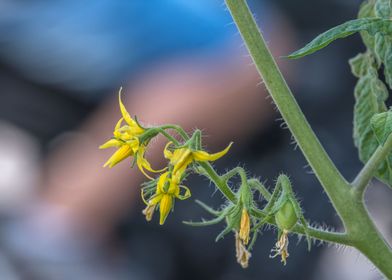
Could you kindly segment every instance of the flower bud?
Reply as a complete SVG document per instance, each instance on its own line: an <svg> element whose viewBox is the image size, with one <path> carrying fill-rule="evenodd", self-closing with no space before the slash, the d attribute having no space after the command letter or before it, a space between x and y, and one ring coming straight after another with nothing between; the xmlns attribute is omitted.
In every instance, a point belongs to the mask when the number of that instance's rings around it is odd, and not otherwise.
<svg viewBox="0 0 392 280"><path fill-rule="evenodd" d="M275 219L277 224L280 229L290 231L298 221L298 218L295 212L295 210L293 204L290 200L287 200L280 209L275 215Z"/></svg>

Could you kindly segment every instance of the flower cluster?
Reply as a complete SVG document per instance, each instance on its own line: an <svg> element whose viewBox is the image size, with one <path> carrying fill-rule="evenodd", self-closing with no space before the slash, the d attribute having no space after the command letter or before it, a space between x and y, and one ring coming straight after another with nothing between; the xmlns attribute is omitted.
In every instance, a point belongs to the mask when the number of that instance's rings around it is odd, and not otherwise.
<svg viewBox="0 0 392 280"><path fill-rule="evenodd" d="M115 126L112 138L99 147L102 149L111 148L117 149L104 165L111 168L127 158L132 158L140 170L149 180L142 185L141 194L142 199L146 206L143 212L147 221L151 221L155 212L159 210L159 224L163 225L177 200L185 200L191 196L191 190L183 184L185 179L191 172L207 176L228 200L218 212L199 201L198 203L211 214L215 216L212 220L197 222L184 222L194 226L203 226L215 224L224 221L226 225L223 231L217 236L216 240L220 239L230 232L234 233L237 262L244 268L248 267L251 251L261 228L267 223L275 224L278 229L278 240L273 248L271 257L281 256L281 260L285 265L288 255L288 236L294 227L302 227L310 245L310 240L307 231L308 226L304 218L300 207L291 188L290 178L283 174L279 176L272 195L257 178L249 179L244 169L240 167L236 167L222 175L217 174L210 163L217 160L227 154L231 147L232 142L222 151L211 154L202 149L202 136L201 131L196 129L190 136L180 126L172 125L145 127L129 115L121 99L121 89L119 96L119 105L122 116ZM168 140L163 152L163 154L168 163L165 168L158 170L153 169L145 157L150 141L159 135L163 136ZM266 202L263 208L258 208L263 200L255 201L256 191L264 198ZM239 176L241 183L233 186L232 177ZM167 130L175 131L174 136Z"/></svg>
<svg viewBox="0 0 392 280"><path fill-rule="evenodd" d="M152 219L154 211L159 209L160 215L160 223L162 226L173 207L176 198L182 200L189 198L192 195L188 187L181 185L190 166L195 163L215 161L223 156L230 150L231 144L222 151L214 154L210 154L201 149L201 134L200 130L196 130L190 138L180 142L165 131L165 128L178 128L174 126L154 127L143 127L137 120L132 118L126 109L121 99L121 89L119 95L119 105L122 116L115 126L112 138L99 147L100 149L113 148L117 148L113 155L108 159L104 166L112 167L129 157L133 157L139 169L150 181L144 184L146 186L142 188L142 198L147 207L142 211L148 222ZM153 169L145 157L145 152L150 141L161 133L169 140L164 150L164 157L169 160L169 166L159 170ZM145 171L153 173L160 173L159 177L155 179ZM179 131L184 135L183 131ZM180 190L184 190L182 194Z"/></svg>

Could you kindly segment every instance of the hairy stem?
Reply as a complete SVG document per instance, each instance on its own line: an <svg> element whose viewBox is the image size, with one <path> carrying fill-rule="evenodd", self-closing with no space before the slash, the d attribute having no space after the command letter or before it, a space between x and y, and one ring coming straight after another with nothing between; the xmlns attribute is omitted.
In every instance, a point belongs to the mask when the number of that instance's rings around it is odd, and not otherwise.
<svg viewBox="0 0 392 280"><path fill-rule="evenodd" d="M235 195L232 191L227 184L227 182L219 176L210 163L206 162L198 162L198 163L204 170L208 175L208 176L218 188L225 197L230 201L234 203L236 203L237 199Z"/></svg>
<svg viewBox="0 0 392 280"><path fill-rule="evenodd" d="M392 133L387 139L383 146L379 146L372 156L360 172L352 183L353 189L356 195L362 198L371 179L373 178L374 174L380 165L386 158L392 150Z"/></svg>
<svg viewBox="0 0 392 280"><path fill-rule="evenodd" d="M298 105L276 64L257 26L245 0L226 0L226 4L233 18L259 72L268 90L287 125L328 196L341 219L347 232L342 241L338 238L334 242L355 246L373 262L388 278L392 280L392 267L391 263L392 255L391 249L386 243L374 225L362 201L358 199L351 190L351 185L345 180L327 154L314 133Z"/></svg>
<svg viewBox="0 0 392 280"><path fill-rule="evenodd" d="M259 191L264 198L268 201L270 201L271 197L271 193L268 190L259 180L255 178L252 178L248 180L248 183L250 187L255 189Z"/></svg>
<svg viewBox="0 0 392 280"><path fill-rule="evenodd" d="M172 124L169 124L167 125L162 126L159 128L164 129L172 129L176 131L183 139L184 140L189 140L189 136L188 135L181 126Z"/></svg>
<svg viewBox="0 0 392 280"><path fill-rule="evenodd" d="M242 174L242 180L246 179L245 172L241 167L234 168L235 172L229 172L221 176L217 174L213 167L207 162L199 162L198 164L202 167L208 176L226 198L233 203L236 203L236 197L228 185L227 182L226 174L230 174L234 176L235 173ZM319 229L308 227L308 232L311 237L319 240L338 243L347 245L350 244L350 241L345 233L339 233L326 231ZM267 216L260 210L256 210L251 210L251 214L259 218L264 218ZM305 234L305 231L303 227L298 225L293 228L292 232L299 234ZM271 224L276 226L276 222L272 216L267 222Z"/></svg>
<svg viewBox="0 0 392 280"><path fill-rule="evenodd" d="M363 203L358 203L356 221L357 219L356 227L352 227L350 230L349 235L352 245L365 255L384 275L388 279L392 279L392 250L389 244L385 240L382 236L377 229L368 213L368 212Z"/></svg>
<svg viewBox="0 0 392 280"><path fill-rule="evenodd" d="M346 210L345 203L349 189L349 185L337 169L327 154L312 130L285 81L266 44L254 20L245 0L226 0L227 5L242 36L246 44L256 66L270 94L307 160L330 198L339 216L348 218L349 215Z"/></svg>

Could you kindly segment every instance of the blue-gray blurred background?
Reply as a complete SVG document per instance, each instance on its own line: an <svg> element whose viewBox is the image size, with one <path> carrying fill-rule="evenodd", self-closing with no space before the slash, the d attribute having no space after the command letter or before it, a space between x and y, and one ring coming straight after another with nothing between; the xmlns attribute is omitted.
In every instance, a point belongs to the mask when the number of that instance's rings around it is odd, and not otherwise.
<svg viewBox="0 0 392 280"><path fill-rule="evenodd" d="M190 130L197 126L211 135L212 150L221 148L232 138L238 145L231 154L215 165L221 172L239 164L272 188L275 178L283 171L291 176L297 196L301 199L306 218L318 225L339 229L340 224L325 194L279 118L254 71L228 11L222 0L152 0L148 1L0 0L0 279L143 279L177 280L208 279L379 279L375 270L358 258L357 252L334 254L318 243L307 253L305 242L290 237L290 256L286 266L268 256L276 240L276 232L272 229L263 233L253 250L249 268L244 270L235 262L234 237L229 235L216 244L215 237L223 228L224 224L203 228L193 228L182 224L182 220L197 220L210 217L192 201L196 198L216 207L225 202L206 179L191 176L186 183L192 190L192 199L178 202L163 228L154 220L148 224L144 219L137 188L141 184L122 174L129 169L122 168L113 180L111 170L91 169L91 162L100 167L104 161L97 146L110 137L115 121L120 117L116 101L118 88L124 85L130 108L136 108L141 119L144 112L153 118L147 121L156 124L168 120L178 120ZM347 179L351 181L361 167L352 140L352 118L354 78L346 61L364 49L358 35L336 42L321 52L297 61L288 61L281 57L300 47L326 29L356 17L360 1L252 0L250 5L304 112L331 157ZM392 226L386 206L392 197L381 184L375 183L368 202L375 202L374 213L387 234ZM237 98L248 89L260 93L261 98L252 96L244 101L245 107L236 107ZM234 81L241 66L254 78L241 77ZM215 121L205 129L203 115ZM238 94L223 95L234 87L238 85ZM93 189L106 188L99 196ZM226 107L221 111L217 110L222 102ZM121 185L125 191L114 192ZM136 199L118 199L128 196Z"/></svg>

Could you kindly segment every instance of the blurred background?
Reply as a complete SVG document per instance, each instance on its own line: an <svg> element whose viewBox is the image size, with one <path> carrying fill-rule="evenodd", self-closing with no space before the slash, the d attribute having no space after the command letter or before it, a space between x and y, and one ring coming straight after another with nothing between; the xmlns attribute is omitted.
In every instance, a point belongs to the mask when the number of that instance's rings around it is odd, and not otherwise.
<svg viewBox="0 0 392 280"><path fill-rule="evenodd" d="M140 198L140 184L145 180L137 169L130 169L130 161L126 160L113 169L103 169L102 165L113 151L100 151L97 147L111 137L114 125L120 117L117 101L119 87L124 86L124 102L129 112L145 124L179 123L188 131L198 127L206 134L205 143L211 152L222 149L230 140L235 142L231 153L215 164L221 172L240 164L272 188L275 178L283 171L291 176L296 193L301 200L307 217L313 224L338 229L340 224L330 204L300 152L295 146L287 129L282 129L282 122L252 64L239 35L222 0L152 0L148 1L0 0L0 279L139 279L144 280L245 279L381 279L376 270L356 252L349 249L315 245L309 253L305 243L292 236L289 249L290 255L286 266L268 256L277 239L275 230L265 231L254 248L248 269L242 270L235 260L234 236L228 235L216 244L213 240L223 228L223 224L201 228L192 228L181 224L185 220L197 220L210 217L191 200L198 199L217 207L224 201L207 180L191 176L186 183L192 190L192 199L176 203L175 210L168 218L164 226L159 226L156 218L148 224L141 213L144 206ZM352 180L361 167L352 140L352 118L354 78L346 61L364 49L358 35L336 42L321 52L297 61L288 61L281 57L299 48L318 34L333 26L355 17L361 1L252 0L250 5L265 36L304 112L331 157L348 180ZM388 238L392 237L392 220L389 214L392 196L384 186L375 181L367 196L372 214ZM161 138L151 147L148 156L154 167L164 166Z"/></svg>

